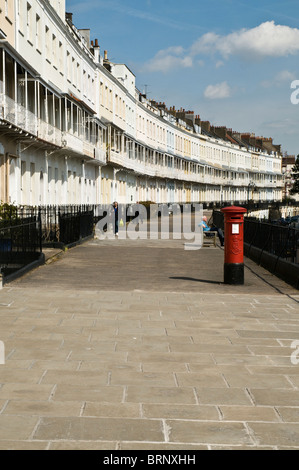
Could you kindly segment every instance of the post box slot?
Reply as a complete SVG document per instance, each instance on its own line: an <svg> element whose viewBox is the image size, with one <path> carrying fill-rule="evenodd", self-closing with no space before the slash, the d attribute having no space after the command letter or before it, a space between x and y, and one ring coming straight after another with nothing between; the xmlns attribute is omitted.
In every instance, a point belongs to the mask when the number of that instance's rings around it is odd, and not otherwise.
<svg viewBox="0 0 299 470"><path fill-rule="evenodd" d="M236 220L242 220L241 217L231 217L231 219Z"/></svg>

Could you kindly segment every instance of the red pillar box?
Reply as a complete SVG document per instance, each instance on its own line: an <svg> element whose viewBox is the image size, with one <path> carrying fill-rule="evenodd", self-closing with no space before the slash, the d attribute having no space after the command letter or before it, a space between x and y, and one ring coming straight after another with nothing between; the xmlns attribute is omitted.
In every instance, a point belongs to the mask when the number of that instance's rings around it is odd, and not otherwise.
<svg viewBox="0 0 299 470"><path fill-rule="evenodd" d="M244 215L247 211L245 208L233 206L222 208L221 210L224 214L225 247L224 248L225 257L224 264L224 283L229 284L240 285L244 284L244 272L243 251L244 242L243 244Z"/></svg>

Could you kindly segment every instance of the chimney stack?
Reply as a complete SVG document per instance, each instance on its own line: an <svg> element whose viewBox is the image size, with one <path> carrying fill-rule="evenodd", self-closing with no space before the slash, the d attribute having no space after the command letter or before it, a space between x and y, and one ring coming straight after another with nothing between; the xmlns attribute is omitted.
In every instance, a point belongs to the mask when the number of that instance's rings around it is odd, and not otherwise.
<svg viewBox="0 0 299 470"><path fill-rule="evenodd" d="M95 39L94 46L94 54L95 60L96 62L100 62L100 48L98 43L98 39Z"/></svg>

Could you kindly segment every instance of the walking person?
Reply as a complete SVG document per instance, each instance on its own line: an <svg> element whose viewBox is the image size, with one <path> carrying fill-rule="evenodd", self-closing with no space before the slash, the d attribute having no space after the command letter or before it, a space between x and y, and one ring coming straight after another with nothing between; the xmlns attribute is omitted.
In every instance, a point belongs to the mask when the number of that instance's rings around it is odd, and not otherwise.
<svg viewBox="0 0 299 470"><path fill-rule="evenodd" d="M114 233L117 237L118 235L118 204L116 201L113 203L114 213Z"/></svg>

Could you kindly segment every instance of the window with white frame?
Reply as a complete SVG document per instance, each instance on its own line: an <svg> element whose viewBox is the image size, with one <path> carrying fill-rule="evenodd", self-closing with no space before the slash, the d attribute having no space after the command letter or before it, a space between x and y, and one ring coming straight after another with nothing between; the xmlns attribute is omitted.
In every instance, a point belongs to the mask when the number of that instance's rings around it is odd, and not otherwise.
<svg viewBox="0 0 299 470"><path fill-rule="evenodd" d="M94 80L92 77L91 82L91 99L93 105L94 103L94 95L95 97L94 88Z"/></svg>
<svg viewBox="0 0 299 470"><path fill-rule="evenodd" d="M51 61L50 52L50 40L49 42L50 36L50 31L48 27L49 26L45 26L45 46L46 60Z"/></svg>
<svg viewBox="0 0 299 470"><path fill-rule="evenodd" d="M79 91L80 91L81 86L80 85L80 65L77 61L76 77L76 85Z"/></svg>
<svg viewBox="0 0 299 470"><path fill-rule="evenodd" d="M39 15L36 15L36 49L39 51L41 51L41 21Z"/></svg>
<svg viewBox="0 0 299 470"><path fill-rule="evenodd" d="M24 25L24 16L23 9L24 5L21 0L18 0L18 12L19 26L19 30L23 35Z"/></svg>
<svg viewBox="0 0 299 470"><path fill-rule="evenodd" d="M76 80L75 71L75 59L76 58L72 57L71 66L71 75L70 79L72 84L74 85Z"/></svg>
<svg viewBox="0 0 299 470"><path fill-rule="evenodd" d="M63 60L63 46L61 41L59 41L59 47L58 51L59 61L59 72L63 75L64 75Z"/></svg>
<svg viewBox="0 0 299 470"><path fill-rule="evenodd" d="M25 188L25 182L26 166L26 161L21 161L21 190L22 192Z"/></svg>
<svg viewBox="0 0 299 470"><path fill-rule="evenodd" d="M57 45L56 37L53 33L52 36L52 61L53 65L57 70L57 58L56 43Z"/></svg>
<svg viewBox="0 0 299 470"><path fill-rule="evenodd" d="M70 81L71 71L71 58L70 53L71 52L67 51L67 58L66 62L67 70L67 80Z"/></svg>
<svg viewBox="0 0 299 470"><path fill-rule="evenodd" d="M100 103L103 107L104 101L104 88L103 83L104 82L100 81Z"/></svg>
<svg viewBox="0 0 299 470"><path fill-rule="evenodd" d="M27 40L33 43L33 37L32 39L33 33L32 14L32 8L30 4L28 2L27 4L26 22L27 30L26 29L27 36Z"/></svg>
<svg viewBox="0 0 299 470"><path fill-rule="evenodd" d="M83 95L86 96L86 72L87 71L83 70L83 80L82 85L83 91Z"/></svg>

